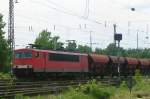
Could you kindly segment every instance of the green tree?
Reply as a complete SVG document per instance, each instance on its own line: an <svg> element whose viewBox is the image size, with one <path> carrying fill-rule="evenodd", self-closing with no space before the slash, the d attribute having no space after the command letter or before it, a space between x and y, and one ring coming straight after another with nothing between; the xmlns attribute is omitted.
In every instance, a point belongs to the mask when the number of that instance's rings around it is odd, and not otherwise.
<svg viewBox="0 0 150 99"><path fill-rule="evenodd" d="M48 30L43 30L43 31L38 34L40 35L36 38L35 42L36 43L34 44L39 46L36 48L41 49L53 49L52 42L51 41L52 37L51 36L51 32L46 31Z"/></svg>
<svg viewBox="0 0 150 99"><path fill-rule="evenodd" d="M108 45L106 49L106 54L111 55L112 55L116 56L117 54L118 48L114 45L116 44L112 43Z"/></svg>
<svg viewBox="0 0 150 99"><path fill-rule="evenodd" d="M127 51L129 56L139 58L150 58L150 49L131 49Z"/></svg>
<svg viewBox="0 0 150 99"><path fill-rule="evenodd" d="M121 48L116 47L114 43L110 43L112 44L109 44L105 50L107 55L111 55L115 56L119 55L120 56L125 56L125 52L123 48L119 47Z"/></svg>
<svg viewBox="0 0 150 99"><path fill-rule="evenodd" d="M53 46L54 50L64 50L64 46L63 48L64 44L64 43L57 41L61 38L59 36L56 36L52 37Z"/></svg>
<svg viewBox="0 0 150 99"><path fill-rule="evenodd" d="M147 48L143 50L142 55L143 58L150 58L150 49L147 49Z"/></svg>
<svg viewBox="0 0 150 99"><path fill-rule="evenodd" d="M89 46L85 45L84 46L82 45L78 45L78 51L82 53L91 53L91 48Z"/></svg>
<svg viewBox="0 0 150 99"><path fill-rule="evenodd" d="M10 51L9 50L8 43L4 36L5 32L4 33L3 29L5 25L5 23L3 21L3 17L0 13L0 71L2 71L6 70L6 69L10 64L9 57L10 59L9 53Z"/></svg>
<svg viewBox="0 0 150 99"><path fill-rule="evenodd" d="M48 30L43 30L43 31L39 33L39 35L36 39L34 43L35 45L39 45L35 48L41 49L54 50L63 50L64 48L63 47L63 43L58 41L60 37L58 36L51 37L53 36L51 36L51 32L46 31Z"/></svg>
<svg viewBox="0 0 150 99"><path fill-rule="evenodd" d="M66 46L66 50L69 51L77 51L77 45L75 40L68 40L68 45Z"/></svg>
<svg viewBox="0 0 150 99"><path fill-rule="evenodd" d="M105 55L106 54L106 50L105 49L97 48L95 50L96 55L97 54L104 54Z"/></svg>
<svg viewBox="0 0 150 99"><path fill-rule="evenodd" d="M61 42L57 42L56 49L57 50L65 50L64 46L63 48L64 45L65 44Z"/></svg>
<svg viewBox="0 0 150 99"><path fill-rule="evenodd" d="M144 58L146 55L143 56L142 53L143 55L143 49L129 49L127 50L126 51L126 56L130 57L139 58Z"/></svg>

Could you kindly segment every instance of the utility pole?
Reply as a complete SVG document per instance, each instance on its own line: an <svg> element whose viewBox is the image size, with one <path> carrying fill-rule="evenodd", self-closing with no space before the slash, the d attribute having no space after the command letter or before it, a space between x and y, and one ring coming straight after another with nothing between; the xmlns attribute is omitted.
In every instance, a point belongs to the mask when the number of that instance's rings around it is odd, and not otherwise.
<svg viewBox="0 0 150 99"><path fill-rule="evenodd" d="M54 38L54 50L57 50L57 38Z"/></svg>
<svg viewBox="0 0 150 99"><path fill-rule="evenodd" d="M11 66L13 62L13 60L15 47L15 43L14 32L14 0L9 0L9 11L8 24L8 39L9 47L11 51ZM18 3L18 0L15 0L15 3ZM10 68L12 71L12 66Z"/></svg>
<svg viewBox="0 0 150 99"><path fill-rule="evenodd" d="M89 0L86 0L86 5L85 12L85 16L84 14L85 19L88 19L89 15Z"/></svg>
<svg viewBox="0 0 150 99"><path fill-rule="evenodd" d="M147 24L146 27L146 39L149 39L149 34L148 36L149 32L149 24Z"/></svg>
<svg viewBox="0 0 150 99"><path fill-rule="evenodd" d="M11 59L11 66L12 64L13 58L15 46L14 33L14 1L13 0L9 0L9 13L8 26L8 37L9 47L11 51L11 56L12 54Z"/></svg>
<svg viewBox="0 0 150 99"><path fill-rule="evenodd" d="M113 24L114 30L114 43L116 47L116 42L115 38L116 32L116 26L117 28L116 24Z"/></svg>
<svg viewBox="0 0 150 99"><path fill-rule="evenodd" d="M90 31L90 43L91 53L92 51L92 33L91 35L92 31Z"/></svg>
<svg viewBox="0 0 150 99"><path fill-rule="evenodd" d="M122 34L121 33L117 33L116 30L116 24L113 24L114 30L114 38L115 48L117 44L117 50L118 48L117 55L118 59L116 60L118 60L118 64L117 69L118 67L118 71L119 81L120 79L120 42L122 39Z"/></svg>
<svg viewBox="0 0 150 99"><path fill-rule="evenodd" d="M139 37L138 36L139 30L137 30L137 50L139 47Z"/></svg>

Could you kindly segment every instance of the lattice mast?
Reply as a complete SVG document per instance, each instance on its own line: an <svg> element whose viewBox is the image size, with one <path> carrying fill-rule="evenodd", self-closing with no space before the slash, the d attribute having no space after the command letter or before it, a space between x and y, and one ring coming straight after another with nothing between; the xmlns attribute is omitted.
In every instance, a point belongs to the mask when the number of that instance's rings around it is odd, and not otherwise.
<svg viewBox="0 0 150 99"><path fill-rule="evenodd" d="M10 59L11 57L11 62L10 71L12 71L12 67L14 52L15 46L14 33L14 1L13 0L9 0L9 12L8 25L8 39L9 47L11 51L11 55Z"/></svg>
<svg viewBox="0 0 150 99"><path fill-rule="evenodd" d="M14 35L14 1L13 0L9 0L9 13L8 26L8 36L9 46L11 50L13 56L13 52L15 48L15 44Z"/></svg>

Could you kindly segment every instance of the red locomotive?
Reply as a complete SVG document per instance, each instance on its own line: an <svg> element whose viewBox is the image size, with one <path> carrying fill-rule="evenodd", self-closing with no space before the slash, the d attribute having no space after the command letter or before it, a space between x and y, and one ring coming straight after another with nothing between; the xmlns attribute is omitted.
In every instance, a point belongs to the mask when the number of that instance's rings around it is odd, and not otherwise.
<svg viewBox="0 0 150 99"><path fill-rule="evenodd" d="M138 69L140 70L142 74L149 74L150 72L150 60L146 59L140 59L124 57L120 57L104 55L90 54L86 54L67 52L58 51L42 50L34 49L30 49L26 48L28 49L21 49L15 50L14 63L13 61L14 66L13 67L13 71L17 76L20 75L33 75L35 74L40 75L47 74L45 75L56 76L82 76L102 76L100 77L107 76L118 76L119 74L123 76L134 75L136 69Z"/></svg>
<svg viewBox="0 0 150 99"><path fill-rule="evenodd" d="M39 73L39 74L46 73L56 74L56 75L61 73L65 74L69 73L74 74L78 74L79 76L79 73L85 74L88 73L88 56L87 54L73 53L68 52L52 51L45 50L29 49L18 49L20 50L15 50L14 63L13 70L15 74L20 75L24 73L26 74Z"/></svg>

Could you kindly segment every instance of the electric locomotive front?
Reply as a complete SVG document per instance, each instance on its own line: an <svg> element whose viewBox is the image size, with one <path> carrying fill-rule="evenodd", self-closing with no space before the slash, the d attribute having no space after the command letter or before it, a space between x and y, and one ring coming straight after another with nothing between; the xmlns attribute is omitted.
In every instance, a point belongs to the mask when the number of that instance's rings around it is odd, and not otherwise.
<svg viewBox="0 0 150 99"><path fill-rule="evenodd" d="M28 49L18 49L20 50L15 50L15 52L13 62L13 66L12 70L13 68L13 73L16 75L21 75L29 73L30 73L34 70L32 69L33 67L32 61L33 57L33 51Z"/></svg>

